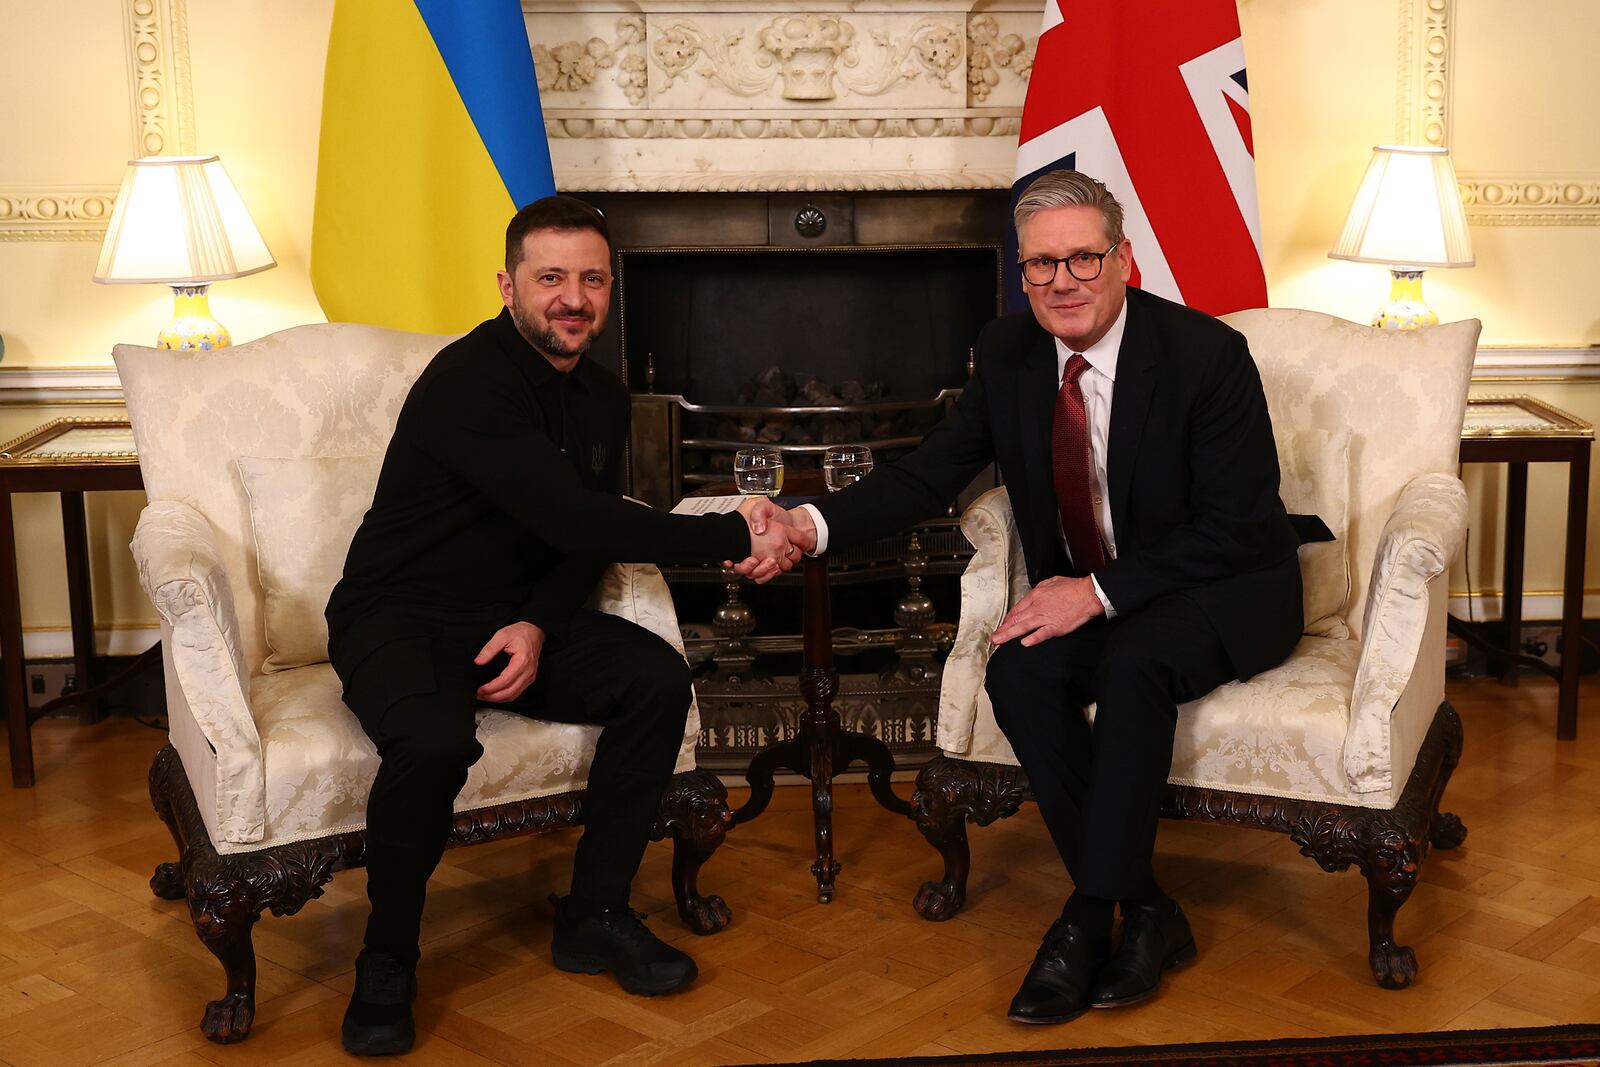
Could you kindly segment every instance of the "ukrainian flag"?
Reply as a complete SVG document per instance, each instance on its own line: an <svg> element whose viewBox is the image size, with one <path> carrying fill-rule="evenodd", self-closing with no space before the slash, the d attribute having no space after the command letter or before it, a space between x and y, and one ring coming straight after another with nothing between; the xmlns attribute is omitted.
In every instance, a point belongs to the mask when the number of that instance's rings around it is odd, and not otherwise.
<svg viewBox="0 0 1600 1067"><path fill-rule="evenodd" d="M360 322L424 332L461 332L496 313L501 305L493 275L503 264L505 226L517 208L555 191L532 57L519 0L336 0L327 58L310 272L317 297L330 320Z"/></svg>

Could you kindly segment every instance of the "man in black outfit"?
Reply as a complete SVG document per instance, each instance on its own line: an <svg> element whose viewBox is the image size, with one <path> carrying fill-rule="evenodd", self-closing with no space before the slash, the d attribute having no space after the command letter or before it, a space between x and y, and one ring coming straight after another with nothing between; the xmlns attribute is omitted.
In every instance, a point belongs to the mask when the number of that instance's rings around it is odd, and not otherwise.
<svg viewBox="0 0 1600 1067"><path fill-rule="evenodd" d="M1101 183L1074 171L1055 171L1034 181L1014 208L1022 270L1031 312L1005 316L985 327L976 345L976 371L952 413L913 454L844 491L787 514L820 551L872 539L943 511L980 470L997 461L1008 488L1032 586L997 628L985 681L997 720L1025 769L1040 811L1075 886L1010 1007L1013 1020L1063 1022L1090 1008L1130 1004L1156 992L1163 969L1195 958L1196 946L1183 912L1158 886L1151 866L1161 794L1171 763L1178 705L1274 665L1289 655L1302 629L1298 539L1279 499L1279 468L1265 397L1244 337L1216 319L1128 286L1133 256L1122 229L1122 208ZM1120 946L1112 953L1113 913L1119 901L1124 919ZM770 505L757 513L756 522L785 516ZM1097 703L1092 730L1082 710Z"/></svg>
<svg viewBox="0 0 1600 1067"><path fill-rule="evenodd" d="M760 579L789 568L799 556L781 525L754 534L742 513L692 517L660 513L622 498L629 396L618 378L582 355L604 326L609 301L611 252L604 219L581 201L555 195L521 209L507 228L505 270L497 276L506 310L440 351L412 386L396 424L375 491L327 608L330 659L344 686L344 696L382 758L369 798L366 861L371 912L343 1034L346 1050L367 1054L405 1051L415 1039L411 1012L425 887L446 845L454 799L482 750L476 738L475 707L486 704L540 719L602 725L586 788L585 829L577 847L570 895L558 901L552 955L564 971L612 971L627 991L650 996L683 988L698 973L690 957L657 939L628 906L630 889L681 743L692 692L684 658L663 640L631 622L583 607L606 566L614 561L713 562L749 556L763 560Z"/></svg>

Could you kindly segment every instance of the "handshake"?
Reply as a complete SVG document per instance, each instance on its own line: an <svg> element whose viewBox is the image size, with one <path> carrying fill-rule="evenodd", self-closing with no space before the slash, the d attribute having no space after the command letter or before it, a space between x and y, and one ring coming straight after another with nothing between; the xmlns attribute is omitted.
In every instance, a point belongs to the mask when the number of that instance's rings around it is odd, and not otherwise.
<svg viewBox="0 0 1600 1067"><path fill-rule="evenodd" d="M752 497L741 504L738 510L749 526L751 545L750 556L736 563L727 559L723 564L759 583L765 583L777 575L791 570L805 553L814 551L817 543L817 531L810 512L801 507L787 512L767 497Z"/></svg>

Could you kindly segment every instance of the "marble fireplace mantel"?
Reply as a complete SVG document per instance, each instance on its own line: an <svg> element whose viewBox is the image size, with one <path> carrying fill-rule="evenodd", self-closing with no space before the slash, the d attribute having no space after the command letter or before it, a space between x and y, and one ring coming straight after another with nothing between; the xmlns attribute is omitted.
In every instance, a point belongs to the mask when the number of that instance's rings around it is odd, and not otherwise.
<svg viewBox="0 0 1600 1067"><path fill-rule="evenodd" d="M1017 131L1040 22L1038 0L863 0L805 3L783 0L524 0L557 186L572 192L948 190L1008 187L1012 181Z"/></svg>

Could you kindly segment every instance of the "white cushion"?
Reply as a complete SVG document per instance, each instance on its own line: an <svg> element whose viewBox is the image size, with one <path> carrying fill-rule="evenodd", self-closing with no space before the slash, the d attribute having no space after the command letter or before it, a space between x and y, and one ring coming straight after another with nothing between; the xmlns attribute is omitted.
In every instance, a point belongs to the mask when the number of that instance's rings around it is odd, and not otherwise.
<svg viewBox="0 0 1600 1067"><path fill-rule="evenodd" d="M365 828L367 798L379 763L375 747L342 700L340 682L330 665L323 663L256 676L250 696L262 742L266 784L266 823L263 838L247 845L217 843L219 853L240 852ZM453 804L459 812L584 788L601 727L534 720L504 711L479 709L477 737L485 749ZM679 755L676 772L694 769L693 748ZM693 739L698 723L691 717L689 738Z"/></svg>
<svg viewBox="0 0 1600 1067"><path fill-rule="evenodd" d="M1361 647L1356 641L1305 635L1287 661L1244 682L1230 682L1197 701L1180 705L1169 782L1245 793L1383 807L1393 802L1386 794L1355 793L1343 769L1343 752L1350 713L1350 699ZM1019 761L995 721L987 693L982 693L975 708L975 724L965 751L953 751L941 735L941 748L951 755L970 760L1016 765ZM1085 712L1092 722L1097 709L1092 704Z"/></svg>
<svg viewBox="0 0 1600 1067"><path fill-rule="evenodd" d="M261 669L267 673L327 661L328 633L324 611L333 587L341 576L351 540L370 505L383 457L379 455L293 459L241 457L237 462L249 504L263 604L264 635L269 652Z"/></svg>
<svg viewBox="0 0 1600 1067"><path fill-rule="evenodd" d="M1332 542L1308 543L1299 548L1303 585L1304 633L1342 639L1350 634L1341 613L1348 597L1351 579L1347 547L1348 533L1350 432L1303 429L1278 434L1277 447L1280 464L1280 496L1288 512L1320 517L1335 537Z"/></svg>
<svg viewBox="0 0 1600 1067"><path fill-rule="evenodd" d="M1351 640L1305 636L1285 662L1246 681L1226 684L1202 699L1180 706L1169 782L1252 794L1361 804L1344 773L1342 757L1350 714L1350 701L1361 645Z"/></svg>

